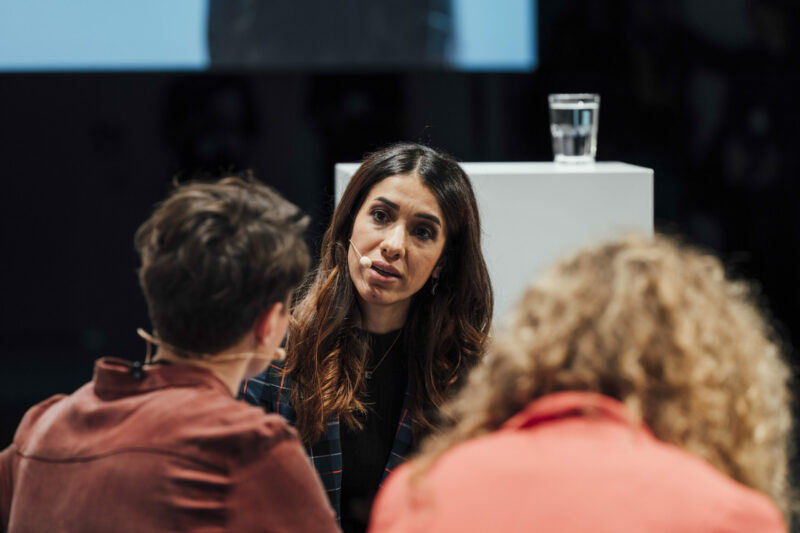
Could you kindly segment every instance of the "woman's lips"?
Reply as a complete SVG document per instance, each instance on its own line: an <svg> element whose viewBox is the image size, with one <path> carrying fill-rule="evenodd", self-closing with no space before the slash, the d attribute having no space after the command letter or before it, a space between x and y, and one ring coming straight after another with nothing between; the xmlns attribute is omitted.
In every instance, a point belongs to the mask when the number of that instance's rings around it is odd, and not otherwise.
<svg viewBox="0 0 800 533"><path fill-rule="evenodd" d="M369 277L373 282L375 282L383 284L394 283L402 279L402 275L397 270L397 269L385 263L379 262L374 264L368 269Z"/></svg>
<svg viewBox="0 0 800 533"><path fill-rule="evenodd" d="M391 277L400 278L400 275L396 273L389 271L383 269L373 264L372 269L372 270L385 277Z"/></svg>
<svg viewBox="0 0 800 533"><path fill-rule="evenodd" d="M402 277L399 271L394 267L388 264L381 261L374 261L371 268L382 275L389 277L393 277L400 278Z"/></svg>

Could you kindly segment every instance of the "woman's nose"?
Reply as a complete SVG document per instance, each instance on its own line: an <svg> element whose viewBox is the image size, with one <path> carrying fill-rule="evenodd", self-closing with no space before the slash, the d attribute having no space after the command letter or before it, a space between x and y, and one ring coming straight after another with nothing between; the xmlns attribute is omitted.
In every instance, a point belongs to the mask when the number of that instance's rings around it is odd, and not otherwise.
<svg viewBox="0 0 800 533"><path fill-rule="evenodd" d="M388 260L396 260L402 258L405 252L405 229L399 224L391 228L387 233L381 245L381 251L383 256Z"/></svg>

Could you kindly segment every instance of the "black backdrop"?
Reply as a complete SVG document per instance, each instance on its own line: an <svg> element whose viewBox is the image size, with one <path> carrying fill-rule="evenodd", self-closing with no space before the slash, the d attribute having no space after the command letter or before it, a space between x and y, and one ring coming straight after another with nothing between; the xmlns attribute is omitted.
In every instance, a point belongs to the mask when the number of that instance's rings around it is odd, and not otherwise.
<svg viewBox="0 0 800 533"><path fill-rule="evenodd" d="M314 217L308 241L314 250L332 209L333 163L360 160L366 152L398 139L427 142L465 161L550 160L546 97L549 92L589 91L602 94L598 158L648 166L655 169L655 210L658 228L684 233L691 241L718 251L735 272L757 278L786 339L798 338L799 314L791 259L800 247L798 216L797 43L792 37L798 25L789 1L711 2L710 19L692 2L574 0L569 2L539 2L540 66L534 73L463 73L432 69L304 70L227 69L203 73L157 72L0 74L0 303L0 446L6 446L24 409L51 394L71 391L90 378L93 360L101 354L140 359L145 349L134 328L148 325L144 301L137 288L132 235L154 203L165 195L173 178L249 168Z"/></svg>

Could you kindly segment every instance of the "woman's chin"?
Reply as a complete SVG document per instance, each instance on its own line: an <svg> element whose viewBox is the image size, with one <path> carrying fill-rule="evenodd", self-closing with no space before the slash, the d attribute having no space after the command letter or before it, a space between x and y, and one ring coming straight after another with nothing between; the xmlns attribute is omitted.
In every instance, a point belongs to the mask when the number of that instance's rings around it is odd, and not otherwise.
<svg viewBox="0 0 800 533"><path fill-rule="evenodd" d="M399 304L411 298L398 294L393 288L370 284L365 291L359 291L359 296L363 303L374 305L382 305L380 306Z"/></svg>

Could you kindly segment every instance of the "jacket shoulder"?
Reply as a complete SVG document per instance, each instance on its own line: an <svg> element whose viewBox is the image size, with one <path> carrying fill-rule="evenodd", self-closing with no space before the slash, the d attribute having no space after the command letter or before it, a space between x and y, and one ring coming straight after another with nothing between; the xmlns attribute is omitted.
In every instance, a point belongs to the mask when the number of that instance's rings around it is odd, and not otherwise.
<svg viewBox="0 0 800 533"><path fill-rule="evenodd" d="M42 421L52 417L51 413L60 410L59 407L65 399L70 397L64 394L57 394L31 407L24 415L18 426L15 434L14 441L19 448L24 448L23 443L28 440L32 432L35 432L36 428L41 425Z"/></svg>
<svg viewBox="0 0 800 533"><path fill-rule="evenodd" d="M285 370L285 361L274 361L261 374L244 381L240 389L239 398L253 405L263 408L266 412L279 414L291 422L295 417L290 401L292 383L291 376Z"/></svg>

